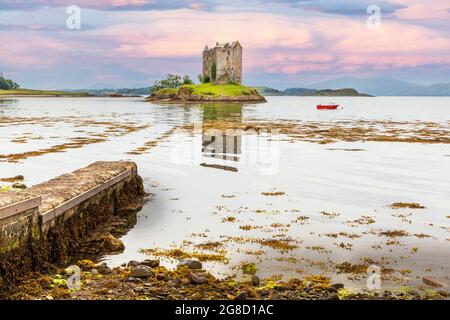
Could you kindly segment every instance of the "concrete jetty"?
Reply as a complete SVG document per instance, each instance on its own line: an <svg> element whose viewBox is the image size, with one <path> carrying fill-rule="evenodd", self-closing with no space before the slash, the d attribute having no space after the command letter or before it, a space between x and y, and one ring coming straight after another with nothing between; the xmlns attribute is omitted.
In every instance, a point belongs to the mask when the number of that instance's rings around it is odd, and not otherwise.
<svg viewBox="0 0 450 320"><path fill-rule="evenodd" d="M115 215L132 210L137 211L142 207L142 200L145 194L142 179L138 174L136 164L132 162L118 161L114 162L96 162L84 168L60 176L19 192L10 191L0 193L0 286L8 284L27 272L40 270L44 265L53 264L64 264L77 249L77 245L103 224L107 224Z"/></svg>

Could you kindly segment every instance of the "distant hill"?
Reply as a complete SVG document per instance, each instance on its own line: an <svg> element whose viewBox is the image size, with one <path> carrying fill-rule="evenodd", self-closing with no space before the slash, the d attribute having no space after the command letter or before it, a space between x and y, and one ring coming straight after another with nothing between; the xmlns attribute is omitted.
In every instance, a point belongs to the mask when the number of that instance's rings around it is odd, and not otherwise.
<svg viewBox="0 0 450 320"><path fill-rule="evenodd" d="M357 90L349 88L343 88L345 89L340 89L334 90L330 89L318 90L313 93L307 95L314 96L363 96L367 97L371 95L363 94L359 93Z"/></svg>
<svg viewBox="0 0 450 320"><path fill-rule="evenodd" d="M260 93L266 96L300 96L308 94L312 94L316 92L316 90L314 89L302 88L290 88L283 90L278 90L273 88L262 86L255 86L254 88Z"/></svg>
<svg viewBox="0 0 450 320"><path fill-rule="evenodd" d="M151 94L152 88L150 87L143 87L141 88L122 88L114 89L110 88L98 89L90 89L70 90L73 92L80 92L87 93L98 96L147 96Z"/></svg>
<svg viewBox="0 0 450 320"><path fill-rule="evenodd" d="M260 93L266 96L369 96L366 94L362 94L358 93L355 89L347 88L334 90L330 89L319 90L306 88L290 88L283 90L279 90L268 87L255 87Z"/></svg>
<svg viewBox="0 0 450 320"><path fill-rule="evenodd" d="M450 83L441 83L430 85L425 85L407 82L391 78L363 78L344 77L305 86L309 88L323 89L354 88L360 92L364 92L371 95L382 96L450 96Z"/></svg>

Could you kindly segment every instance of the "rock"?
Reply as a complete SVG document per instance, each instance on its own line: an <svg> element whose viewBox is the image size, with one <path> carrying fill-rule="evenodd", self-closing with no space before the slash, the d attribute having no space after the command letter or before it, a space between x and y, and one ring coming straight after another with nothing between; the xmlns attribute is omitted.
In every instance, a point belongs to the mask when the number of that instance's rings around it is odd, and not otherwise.
<svg viewBox="0 0 450 320"><path fill-rule="evenodd" d="M105 265L102 265L97 269L100 274L105 275L110 274L112 273L112 269Z"/></svg>
<svg viewBox="0 0 450 320"><path fill-rule="evenodd" d="M208 279L202 276L196 274L192 272L189 275L189 277L192 283L195 284L203 284L208 282Z"/></svg>
<svg viewBox="0 0 450 320"><path fill-rule="evenodd" d="M129 267L134 267L139 265L140 263L138 261L134 260L130 260L127 265Z"/></svg>
<svg viewBox="0 0 450 320"><path fill-rule="evenodd" d="M248 294L246 291L243 291L239 293L234 299L235 300L247 300Z"/></svg>
<svg viewBox="0 0 450 320"><path fill-rule="evenodd" d="M423 282L428 285L435 287L446 287L448 286L444 283L432 277L423 277Z"/></svg>
<svg viewBox="0 0 450 320"><path fill-rule="evenodd" d="M169 280L169 276L167 274L159 273L159 275L158 273L156 277L157 279L158 280L167 281Z"/></svg>
<svg viewBox="0 0 450 320"><path fill-rule="evenodd" d="M201 262L197 260L184 259L179 261L178 267L186 266L190 269L202 269L202 264Z"/></svg>
<svg viewBox="0 0 450 320"><path fill-rule="evenodd" d="M104 238L104 246L107 250L114 251L122 251L126 248L125 247L122 241L113 236L113 235L110 234Z"/></svg>
<svg viewBox="0 0 450 320"><path fill-rule="evenodd" d="M149 267L141 265L138 265L133 268L130 273L130 277L137 278L146 278L154 276L154 274L152 270Z"/></svg>
<svg viewBox="0 0 450 320"><path fill-rule="evenodd" d="M175 278L174 280L169 283L173 286L179 286L182 282L180 278Z"/></svg>
<svg viewBox="0 0 450 320"><path fill-rule="evenodd" d="M260 280L258 276L254 275L252 275L251 280L252 285L255 286L259 286L260 282Z"/></svg>
<svg viewBox="0 0 450 320"><path fill-rule="evenodd" d="M22 183L16 183L18 182L12 184L12 188L19 189L26 189L27 187L26 185Z"/></svg>
<svg viewBox="0 0 450 320"><path fill-rule="evenodd" d="M334 287L329 287L328 290L329 293L337 293L337 291L339 290Z"/></svg>
<svg viewBox="0 0 450 320"><path fill-rule="evenodd" d="M331 295L327 298L325 299L330 300L339 300L339 298L337 294L333 294Z"/></svg>
<svg viewBox="0 0 450 320"><path fill-rule="evenodd" d="M133 289L134 291L134 292L138 293L142 293L146 290L142 287L137 287Z"/></svg>
<svg viewBox="0 0 450 320"><path fill-rule="evenodd" d="M259 293L261 296L265 296L269 294L269 291L265 289L261 290L260 289Z"/></svg>
<svg viewBox="0 0 450 320"><path fill-rule="evenodd" d="M344 284L342 283L335 283L331 285L331 287L336 289L337 290L342 289L344 288Z"/></svg>
<svg viewBox="0 0 450 320"><path fill-rule="evenodd" d="M160 264L160 260L155 260L147 259L145 260L141 262L140 261L140 265L144 265L149 267L154 268L158 267Z"/></svg>

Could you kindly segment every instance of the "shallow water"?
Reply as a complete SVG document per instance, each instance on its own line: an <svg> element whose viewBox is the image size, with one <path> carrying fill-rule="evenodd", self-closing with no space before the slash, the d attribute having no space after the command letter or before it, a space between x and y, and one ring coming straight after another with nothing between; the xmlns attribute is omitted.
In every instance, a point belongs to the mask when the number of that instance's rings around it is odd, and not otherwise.
<svg viewBox="0 0 450 320"><path fill-rule="evenodd" d="M450 145L394 142L342 142L320 144L292 139L276 132L227 132L202 130L202 123L263 121L277 123L283 120L307 122L311 121L328 124L345 120L350 127L362 120L373 121L375 126L384 121L396 122L398 127L414 127L420 122L432 122L450 130L450 98L399 97L353 98L332 98L344 108L333 111L316 111L314 105L328 102L328 98L312 97L269 97L267 104L187 106L149 104L138 98L25 98L0 101L0 150L0 155L16 154L44 149L67 142L70 138L91 137L100 134L109 141L87 144L79 148L33 156L13 162L0 159L0 178L24 174L26 184L32 185L100 160L128 159L136 162L148 192L153 194L151 200L139 214L136 226L123 237L126 248L122 254L103 257L111 265L149 258L139 250L180 248L187 252L218 253L199 249L196 245L208 242L221 242L219 249L229 262L206 262L204 267L219 276L235 275L242 277L241 264L254 262L261 277L297 277L313 273L325 274L354 287L363 287L367 274L340 273L339 264L349 261L353 264L376 265L385 270L394 269L383 278L383 285L396 287L405 284L420 284L422 276L429 275L448 280L450 265L450 197ZM392 209L387 206L395 202L415 202L427 207L423 209ZM118 124L129 123L139 129L123 132L118 129ZM405 235L397 237L384 236L382 232L403 230ZM273 248L269 240L278 240L293 247ZM195 123L195 131L172 129ZM162 265L173 266L174 260L163 258ZM24 139L27 143L12 142L16 139ZM150 141L150 147L140 148ZM5 118L13 122L6 125Z"/></svg>

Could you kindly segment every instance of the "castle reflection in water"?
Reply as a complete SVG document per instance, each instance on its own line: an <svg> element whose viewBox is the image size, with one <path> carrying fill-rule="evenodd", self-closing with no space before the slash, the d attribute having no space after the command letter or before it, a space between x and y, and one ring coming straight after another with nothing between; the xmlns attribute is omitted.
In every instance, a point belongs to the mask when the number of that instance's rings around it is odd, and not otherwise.
<svg viewBox="0 0 450 320"><path fill-rule="evenodd" d="M236 167L223 165L223 161L220 164L215 161L208 161L208 158L212 160L222 160L239 161L242 153L241 147L242 141L242 132L241 128L242 122L242 114L243 104L233 103L229 104L214 104L202 106L203 110L202 146L202 153L204 161L200 164L205 167L210 167L232 171L237 171ZM226 124L230 124L237 129L226 129Z"/></svg>

